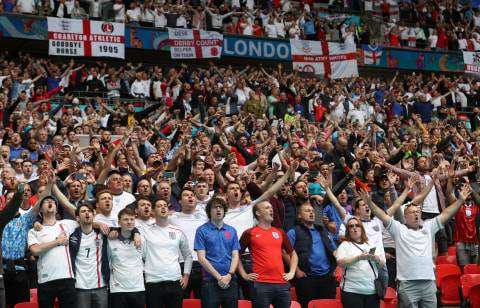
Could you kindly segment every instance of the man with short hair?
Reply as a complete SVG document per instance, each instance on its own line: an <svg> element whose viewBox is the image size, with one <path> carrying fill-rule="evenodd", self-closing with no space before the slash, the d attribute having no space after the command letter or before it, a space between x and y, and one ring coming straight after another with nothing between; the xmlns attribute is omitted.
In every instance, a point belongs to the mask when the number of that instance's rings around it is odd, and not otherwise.
<svg viewBox="0 0 480 308"><path fill-rule="evenodd" d="M240 253L242 253L248 248L252 256L253 266L253 273L247 273L240 261L239 266L239 272L243 279L254 282L254 288L253 307L258 308L268 308L271 304L275 308L289 308L291 304L290 285L288 282L294 277L298 262L298 258L284 230L272 227L273 217L273 208L269 201L261 201L253 206L253 213L258 222L258 225L245 231L242 235L240 241L241 248ZM285 274L282 254L284 250L290 257L289 271Z"/></svg>
<svg viewBox="0 0 480 308"><path fill-rule="evenodd" d="M209 221L203 210L197 210L197 200L193 191L189 188L183 188L180 197L181 212L174 212L169 219L171 224L182 230L186 237L192 254L193 262L188 285L185 289L184 294L184 298L190 298L190 292L193 291L195 298L201 298L201 285L202 281L201 272L201 267L196 255L193 252L195 236L197 229L206 222ZM181 264L182 268L184 267L183 261Z"/></svg>
<svg viewBox="0 0 480 308"><path fill-rule="evenodd" d="M315 212L313 206L308 203L301 204L297 211L297 216L300 222L294 229L289 230L287 234L294 248L298 255L298 266L296 270L296 276L295 285L299 302L303 308L308 307L309 300L318 299L331 299L335 298L336 292L336 282L333 274L336 268L336 261L334 256L336 248L335 243L329 238L328 229L324 226L315 224Z"/></svg>
<svg viewBox="0 0 480 308"><path fill-rule="evenodd" d="M468 185L464 185L456 202L445 208L439 215L432 219L422 221L421 217L422 211L420 207L413 204L404 209L405 225L393 219L374 203L366 190L361 190L361 197L369 206L375 216L379 218L395 240L396 255L397 263L397 271L399 307L427 307L432 308L437 307L435 276L433 260L432 242L436 233L443 227L447 221L453 217L461 206L471 193L471 187Z"/></svg>
<svg viewBox="0 0 480 308"><path fill-rule="evenodd" d="M154 210L156 223L143 229L143 235L146 241L141 247L145 247L145 264L146 298L147 308L156 308L164 306L167 308L182 308L183 290L187 286L192 265L192 256L188 244L188 240L183 232L169 223L169 207L167 201L160 199L154 202ZM183 276L179 262L179 258L183 258L184 262Z"/></svg>
<svg viewBox="0 0 480 308"><path fill-rule="evenodd" d="M237 307L238 293L238 288L235 273L239 260L239 252L240 247L235 229L223 222L228 206L224 199L217 197L213 197L207 204L205 210L210 221L205 223L197 229L195 239L194 248L197 253L199 262L202 266L205 272L202 285L202 303L204 308L235 308Z"/></svg>
<svg viewBox="0 0 480 308"><path fill-rule="evenodd" d="M99 230L93 229L94 213L94 208L89 202L81 202L75 210L76 219L80 226L72 233L69 239L69 247L72 266L75 276L76 299L78 307L87 308L108 308L108 294L107 287L109 276L109 268L107 254L107 241L105 236L101 234Z"/></svg>
<svg viewBox="0 0 480 308"><path fill-rule="evenodd" d="M153 225L155 223L155 219L152 216L152 203L150 198L145 196L137 196L136 199L138 199L134 202L135 206L135 211L136 215L135 226L141 230L143 228L147 226Z"/></svg>
<svg viewBox="0 0 480 308"><path fill-rule="evenodd" d="M117 239L108 239L108 253L110 261L111 275L110 279L111 307L120 308L143 308L145 304L145 290L143 274L144 265L142 260L146 248L143 242L140 249L134 246L133 231L135 227L135 214L133 210L129 208L125 208L118 213L118 220L121 228L120 233Z"/></svg>
<svg viewBox="0 0 480 308"><path fill-rule="evenodd" d="M124 191L124 184L123 179L119 171L114 169L109 172L108 175L106 184L112 196L113 205L112 212L113 217L117 218L120 211L128 205L135 201L135 197L131 193Z"/></svg>
<svg viewBox="0 0 480 308"><path fill-rule="evenodd" d="M68 238L78 226L78 222L71 220L56 220L58 201L52 196L48 196L40 200L41 207L40 212L43 218L42 229L38 231L31 229L28 234L28 246L32 254L39 257L37 265L38 273L38 301L41 308L53 307L55 298L58 298L61 308L73 307L76 302L75 280L70 258L70 254L68 246Z"/></svg>
<svg viewBox="0 0 480 308"><path fill-rule="evenodd" d="M113 198L109 190L103 190L98 192L97 192L95 197L96 199L96 211L95 220L106 224L111 227L118 227L118 218L112 214L113 202Z"/></svg>

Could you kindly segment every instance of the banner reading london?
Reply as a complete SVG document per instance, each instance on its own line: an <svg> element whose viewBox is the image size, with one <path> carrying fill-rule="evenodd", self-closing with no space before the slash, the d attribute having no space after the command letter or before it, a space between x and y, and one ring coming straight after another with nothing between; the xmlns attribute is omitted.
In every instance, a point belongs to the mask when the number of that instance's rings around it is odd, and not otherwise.
<svg viewBox="0 0 480 308"><path fill-rule="evenodd" d="M217 32L192 29L188 29L168 28L170 50L172 59L185 59L208 58L220 58L222 51L223 35Z"/></svg>
<svg viewBox="0 0 480 308"><path fill-rule="evenodd" d="M48 17L47 21L48 25L49 51L49 55L89 57L111 57L124 59L125 55L125 25L122 23L69 19Z"/></svg>

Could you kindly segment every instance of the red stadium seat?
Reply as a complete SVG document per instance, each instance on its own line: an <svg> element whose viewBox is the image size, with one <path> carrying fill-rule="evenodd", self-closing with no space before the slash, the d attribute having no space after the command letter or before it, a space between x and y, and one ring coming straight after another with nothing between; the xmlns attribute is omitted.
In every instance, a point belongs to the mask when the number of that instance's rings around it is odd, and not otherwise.
<svg viewBox="0 0 480 308"><path fill-rule="evenodd" d="M252 308L252 302L248 300L238 300L238 308Z"/></svg>
<svg viewBox="0 0 480 308"><path fill-rule="evenodd" d="M334 298L338 299L341 299L341 291L340 287L336 287L336 297Z"/></svg>
<svg viewBox="0 0 480 308"><path fill-rule="evenodd" d="M308 308L342 308L342 305L340 300L336 299L319 299L317 300L313 300L308 303Z"/></svg>
<svg viewBox="0 0 480 308"><path fill-rule="evenodd" d="M480 284L480 274L465 274L460 277L461 296L462 306L466 305L466 303L470 301L471 290L475 287L479 286ZM478 288L475 289L478 290Z"/></svg>
<svg viewBox="0 0 480 308"><path fill-rule="evenodd" d="M201 300L199 299L185 299L184 298L182 307L185 308L201 308Z"/></svg>
<svg viewBox="0 0 480 308"><path fill-rule="evenodd" d="M30 289L30 302L38 303L38 295L37 291L38 292L36 288L34 289Z"/></svg>
<svg viewBox="0 0 480 308"><path fill-rule="evenodd" d="M296 291L295 287L291 287L290 290L291 296L291 300L293 301L297 301L297 298Z"/></svg>
<svg viewBox="0 0 480 308"><path fill-rule="evenodd" d="M447 252L448 256L456 256L456 246L449 246Z"/></svg>
<svg viewBox="0 0 480 308"><path fill-rule="evenodd" d="M457 265L457 260L456 256L438 256L436 262L436 264L453 264Z"/></svg>
<svg viewBox="0 0 480 308"><path fill-rule="evenodd" d="M296 301L293 300L292 299L290 308L301 308L301 305Z"/></svg>
<svg viewBox="0 0 480 308"><path fill-rule="evenodd" d="M440 305L459 305L461 301L460 300L459 290L460 282L460 276L462 275L456 274L451 274L443 277L440 283Z"/></svg>
<svg viewBox="0 0 480 308"><path fill-rule="evenodd" d="M470 293L470 301L469 299L470 304L470 308L480 308L480 284L478 284L471 288Z"/></svg>
<svg viewBox="0 0 480 308"><path fill-rule="evenodd" d="M396 308L398 300L397 299L397 294L394 288L388 287L384 298L381 302L380 308Z"/></svg>
<svg viewBox="0 0 480 308"><path fill-rule="evenodd" d="M13 307L16 308L38 308L38 303L30 302L21 302L23 303L18 303Z"/></svg>
<svg viewBox="0 0 480 308"><path fill-rule="evenodd" d="M480 274L480 265L476 264L466 264L463 269L463 273L466 274Z"/></svg>
<svg viewBox="0 0 480 308"><path fill-rule="evenodd" d="M460 267L454 264L438 264L436 268L436 278L437 288L440 288L440 283L443 278L444 277L449 275L453 275L453 274L461 276L461 271Z"/></svg>

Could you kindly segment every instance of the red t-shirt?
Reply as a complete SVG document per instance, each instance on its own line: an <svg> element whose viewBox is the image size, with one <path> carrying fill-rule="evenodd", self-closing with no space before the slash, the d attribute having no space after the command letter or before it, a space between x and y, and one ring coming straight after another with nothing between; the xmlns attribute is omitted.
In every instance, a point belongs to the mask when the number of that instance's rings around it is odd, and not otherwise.
<svg viewBox="0 0 480 308"><path fill-rule="evenodd" d="M240 241L241 250L240 253L243 253L247 247L248 247L252 257L253 265L253 272L258 274L258 278L255 282L273 283L279 284L288 283L283 279L284 267L282 256L282 248L289 254L294 250L287 236L283 230L273 227L266 230L256 226L245 231L242 235Z"/></svg>
<svg viewBox="0 0 480 308"><path fill-rule="evenodd" d="M469 207L463 204L455 216L455 221L453 235L453 242L474 243L478 243L477 230L475 222L476 218L480 211L477 205L473 204Z"/></svg>

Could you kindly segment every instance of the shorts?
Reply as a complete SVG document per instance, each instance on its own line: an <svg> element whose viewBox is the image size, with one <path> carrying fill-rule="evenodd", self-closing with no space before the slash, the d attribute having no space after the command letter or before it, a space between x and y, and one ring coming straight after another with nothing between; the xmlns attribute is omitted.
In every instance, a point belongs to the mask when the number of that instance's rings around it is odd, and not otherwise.
<svg viewBox="0 0 480 308"><path fill-rule="evenodd" d="M479 244L473 243L468 243L458 242L456 243L457 253L457 261L460 266L463 266L467 264L475 264L478 262L479 252Z"/></svg>

